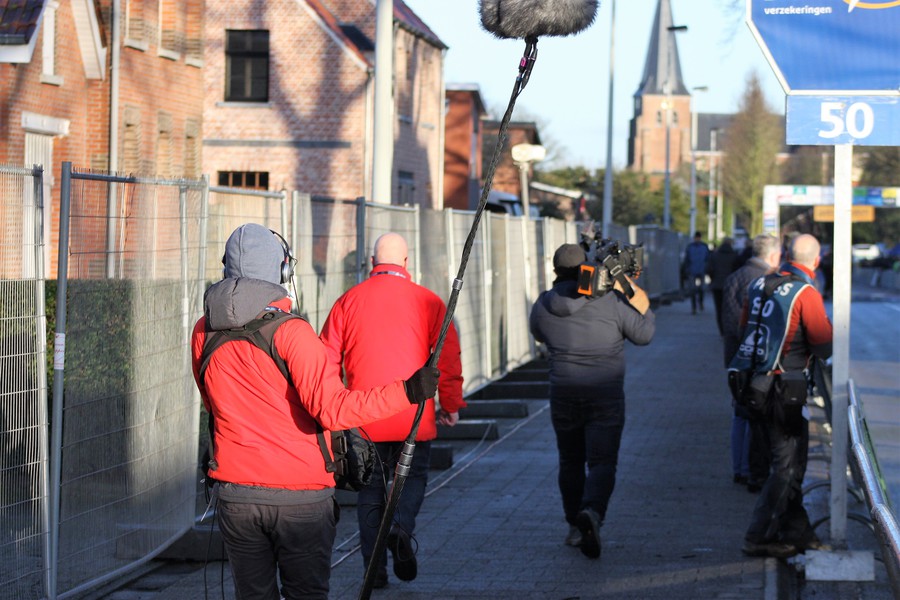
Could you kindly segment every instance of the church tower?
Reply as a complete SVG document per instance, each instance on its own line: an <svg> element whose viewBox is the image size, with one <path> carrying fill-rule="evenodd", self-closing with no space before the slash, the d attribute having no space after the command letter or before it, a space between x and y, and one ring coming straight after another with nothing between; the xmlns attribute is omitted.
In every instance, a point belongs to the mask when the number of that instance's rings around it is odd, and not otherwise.
<svg viewBox="0 0 900 600"><path fill-rule="evenodd" d="M690 94L683 81L676 42L677 30L673 25L670 0L659 0L652 29L642 78L634 97L634 115L630 122L630 129L628 153L628 167L633 170L653 174L676 173L681 165L690 160L691 112ZM669 141L669 164L666 168L666 137Z"/></svg>

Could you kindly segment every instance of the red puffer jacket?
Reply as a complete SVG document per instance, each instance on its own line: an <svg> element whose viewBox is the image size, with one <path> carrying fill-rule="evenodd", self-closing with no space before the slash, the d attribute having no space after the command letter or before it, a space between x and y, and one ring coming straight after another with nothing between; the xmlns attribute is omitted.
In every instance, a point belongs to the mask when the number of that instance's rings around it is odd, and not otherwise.
<svg viewBox="0 0 900 600"><path fill-rule="evenodd" d="M207 318L201 318L194 327L191 343L193 370L204 404L213 414L215 422L215 458L219 469L208 474L215 480L245 485L300 490L334 487L333 475L326 472L316 435L316 420L327 430L349 428L392 415L410 406L400 377L389 380L384 387L363 391L351 391L345 388L337 368L328 361L324 347L309 324L301 319L289 319L276 330L274 345L287 364L295 387L290 386L270 356L249 342L233 341L225 344L212 355L203 381L199 380L199 361L206 336ZM206 311L218 329L242 326L268 306L287 311L291 306L288 298L271 301L271 294L261 302L238 303L243 288L275 285L256 280L227 279L214 285L207 294Z"/></svg>
<svg viewBox="0 0 900 600"><path fill-rule="evenodd" d="M320 336L327 349L329 360L336 366L343 365L349 389L357 390L384 384L395 379L405 379L425 364L436 344L446 311L443 301L430 290L413 282L408 272L399 265L382 264L375 267L366 281L350 289L336 302L323 326ZM447 412L457 412L466 405L462 395L462 374L459 339L455 328L451 323L437 365L441 373L438 390L439 405ZM402 441L409 435L416 408L411 408L390 418L372 422L362 428L373 441ZM420 441L434 439L436 435L435 411L433 398L425 408L416 439Z"/></svg>

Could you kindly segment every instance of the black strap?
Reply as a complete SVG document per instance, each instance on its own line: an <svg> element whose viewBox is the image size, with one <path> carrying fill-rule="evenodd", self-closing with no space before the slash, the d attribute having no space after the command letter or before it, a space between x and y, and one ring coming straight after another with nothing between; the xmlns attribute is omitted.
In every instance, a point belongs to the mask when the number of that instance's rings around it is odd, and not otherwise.
<svg viewBox="0 0 900 600"><path fill-rule="evenodd" d="M249 322L244 327L221 330L210 330L207 318L206 327L206 337L200 359L199 377L201 382L205 380L205 374L212 356L214 352L228 342L241 340L249 342L267 353L278 367L285 379L294 387L290 371L283 357L278 353L274 341L274 333L284 321L291 318L303 318L297 315L279 310L266 310L257 318ZM317 436L318 444L323 456L327 473L333 473L336 469L335 464L327 445L323 428L316 420ZM214 427L212 414L210 411L209 428L210 437L214 444Z"/></svg>

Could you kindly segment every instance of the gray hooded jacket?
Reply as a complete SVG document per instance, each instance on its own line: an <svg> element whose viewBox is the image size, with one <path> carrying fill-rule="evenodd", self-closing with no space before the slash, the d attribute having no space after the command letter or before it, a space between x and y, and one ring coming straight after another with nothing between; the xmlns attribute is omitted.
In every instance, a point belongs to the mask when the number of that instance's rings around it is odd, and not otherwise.
<svg viewBox="0 0 900 600"><path fill-rule="evenodd" d="M555 284L551 290L542 293L534 305L530 317L530 327L535 339L546 344L550 355L550 381L551 397L598 397L612 399L624 399L624 378L625 374L624 343L627 339L637 345L646 345L651 341L655 331L655 316L649 309L643 316L630 305L624 295L614 290L600 297L589 298L578 293L576 281L562 281Z"/></svg>

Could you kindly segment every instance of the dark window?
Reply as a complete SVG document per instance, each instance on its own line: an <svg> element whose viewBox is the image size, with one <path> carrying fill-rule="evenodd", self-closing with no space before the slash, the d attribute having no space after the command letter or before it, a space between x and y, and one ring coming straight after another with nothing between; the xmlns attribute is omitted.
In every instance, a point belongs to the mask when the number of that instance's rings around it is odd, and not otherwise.
<svg viewBox="0 0 900 600"><path fill-rule="evenodd" d="M350 24L340 24L339 26L344 35L362 52L371 52L375 50L374 44L357 26Z"/></svg>
<svg viewBox="0 0 900 600"><path fill-rule="evenodd" d="M265 30L226 30L226 84L225 101L264 102L268 101L269 41L269 32Z"/></svg>
<svg viewBox="0 0 900 600"><path fill-rule="evenodd" d="M395 199L397 205L412 205L414 200L415 182L414 177L414 173L401 170L398 173L398 193Z"/></svg>
<svg viewBox="0 0 900 600"><path fill-rule="evenodd" d="M263 190L268 190L268 180L269 176L268 172L234 172L228 171L224 172L220 171L218 174L218 186L244 188Z"/></svg>

